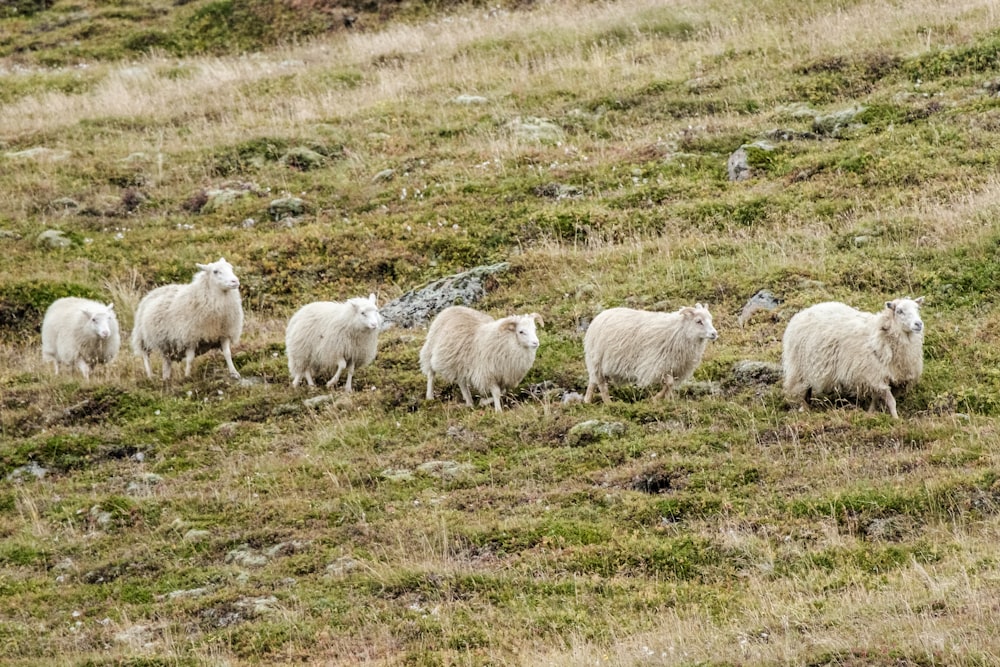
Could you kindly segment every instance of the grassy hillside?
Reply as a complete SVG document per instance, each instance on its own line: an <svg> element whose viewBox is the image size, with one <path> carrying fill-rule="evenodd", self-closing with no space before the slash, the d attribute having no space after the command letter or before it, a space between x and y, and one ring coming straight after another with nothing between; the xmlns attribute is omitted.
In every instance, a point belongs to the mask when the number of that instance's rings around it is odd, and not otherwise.
<svg viewBox="0 0 1000 667"><path fill-rule="evenodd" d="M0 442L0 661L10 665L991 665L999 661L1000 585L1000 392L997 289L1000 199L1000 17L991 2L766 1L553 2L443 8L356 6L359 26L334 26L334 3L21 2L0 17ZM386 330L374 365L356 374L354 395L291 387L283 351L284 322L304 302L377 294L382 304L443 275L502 260L512 263L478 307L496 315L537 310L545 319L537 362L502 414L463 407L454 386L427 403L417 361L425 330ZM77 374L55 375L40 362L39 324L50 301L69 294L113 301L126 333L141 295L221 256L233 263L241 280L247 327L234 355L243 380L230 381L218 351L198 358L191 379L147 380L129 350L86 382ZM778 385L736 372L739 361L777 362L787 318L808 304L836 298L869 311L906 294L925 297L925 374L899 403L900 421L844 402L801 413L786 404ZM687 390L663 404L631 386L615 387L611 405L562 403L562 394L586 388L581 333L594 313L619 305L669 311L699 301L709 304L720 332ZM294 13L303 32L274 34L287 15L253 15L253 30L213 33L191 17L223 8ZM780 307L739 322L744 303L761 288L782 299ZM726 159L745 144L752 177L730 182ZM138 50L122 41L132 35L162 35ZM589 419L610 424L606 434L579 431ZM292 197L302 209L289 217L276 202Z"/></svg>

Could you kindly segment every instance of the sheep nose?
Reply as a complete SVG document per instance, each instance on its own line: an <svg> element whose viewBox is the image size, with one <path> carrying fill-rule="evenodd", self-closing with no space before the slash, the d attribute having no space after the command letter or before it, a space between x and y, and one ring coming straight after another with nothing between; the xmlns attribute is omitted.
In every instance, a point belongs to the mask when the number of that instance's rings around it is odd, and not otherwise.
<svg viewBox="0 0 1000 667"><path fill-rule="evenodd" d="M922 331L923 327L923 325L922 321L918 321L913 324L913 328L914 332L918 332Z"/></svg>

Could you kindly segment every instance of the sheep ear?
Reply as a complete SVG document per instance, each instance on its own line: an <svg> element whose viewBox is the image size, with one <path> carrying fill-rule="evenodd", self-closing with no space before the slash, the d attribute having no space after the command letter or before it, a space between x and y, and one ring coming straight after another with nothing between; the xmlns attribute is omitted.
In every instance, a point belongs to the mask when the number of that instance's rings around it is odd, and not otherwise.
<svg viewBox="0 0 1000 667"><path fill-rule="evenodd" d="M707 305L703 305L703 304L699 302L693 307L696 309L707 309Z"/></svg>
<svg viewBox="0 0 1000 667"><path fill-rule="evenodd" d="M516 332L517 326L517 321L514 319L505 319L500 330L512 332Z"/></svg>
<svg viewBox="0 0 1000 667"><path fill-rule="evenodd" d="M921 296L922 297L919 297L914 300L915 302L918 306L922 306L924 302L925 297Z"/></svg>
<svg viewBox="0 0 1000 667"><path fill-rule="evenodd" d="M377 301L375 293L370 293L369 297L369 301L373 304L377 304Z"/></svg>
<svg viewBox="0 0 1000 667"><path fill-rule="evenodd" d="M201 271L207 271L208 267L208 265L200 264L201 263L196 263L195 265L198 270Z"/></svg>
<svg viewBox="0 0 1000 667"><path fill-rule="evenodd" d="M886 301L885 304L886 308L895 311L895 307L896 305L895 301Z"/></svg>
<svg viewBox="0 0 1000 667"><path fill-rule="evenodd" d="M527 316L533 319L538 326L544 327L544 323L543 319L541 315L537 313L532 313Z"/></svg>
<svg viewBox="0 0 1000 667"><path fill-rule="evenodd" d="M114 304L112 303L108 303L107 306L107 308L109 311L113 311L114 309Z"/></svg>

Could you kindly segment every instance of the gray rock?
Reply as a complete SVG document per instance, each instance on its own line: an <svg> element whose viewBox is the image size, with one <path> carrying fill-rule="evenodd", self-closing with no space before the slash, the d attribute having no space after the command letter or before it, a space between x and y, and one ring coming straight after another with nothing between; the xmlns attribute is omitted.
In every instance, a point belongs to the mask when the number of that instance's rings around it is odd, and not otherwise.
<svg viewBox="0 0 1000 667"><path fill-rule="evenodd" d="M389 481L400 483L408 482L414 479L413 471L403 468L388 468L381 471L381 476L385 479Z"/></svg>
<svg viewBox="0 0 1000 667"><path fill-rule="evenodd" d="M249 545L245 544L238 548L230 551L226 554L225 562L235 564L244 567L257 567L265 565L269 560L266 556L250 548Z"/></svg>
<svg viewBox="0 0 1000 667"><path fill-rule="evenodd" d="M307 147L301 146L289 149L279 160L284 165L303 171L310 171L322 167L326 162L326 158L321 154Z"/></svg>
<svg viewBox="0 0 1000 667"><path fill-rule="evenodd" d="M273 220L278 221L288 218L295 217L302 215L306 212L306 203L300 197L288 196L276 199L270 202L268 211Z"/></svg>
<svg viewBox="0 0 1000 667"><path fill-rule="evenodd" d="M738 324L741 328L756 313L762 311L772 311L779 307L782 301L776 297L768 290L762 289L753 295L744 306L738 319Z"/></svg>
<svg viewBox="0 0 1000 667"><path fill-rule="evenodd" d="M199 588L174 590L168 593L166 597L171 600L183 598L200 597L205 595L211 590L206 587L197 587Z"/></svg>
<svg viewBox="0 0 1000 667"><path fill-rule="evenodd" d="M211 189L205 191L206 200L200 211L204 213L212 213L252 194L252 191L247 189L224 188L222 189Z"/></svg>
<svg viewBox="0 0 1000 667"><path fill-rule="evenodd" d="M727 169L728 179L735 182L747 180L754 176L752 167L749 163L749 157L748 148L753 148L765 151L771 151L775 148L766 141L758 141L751 144L745 144L741 146L728 157L727 164Z"/></svg>
<svg viewBox="0 0 1000 667"><path fill-rule="evenodd" d="M330 394L323 394L303 400L303 405L308 408L315 408L334 400L334 396Z"/></svg>
<svg viewBox="0 0 1000 667"><path fill-rule="evenodd" d="M433 460L423 463L417 467L417 471L444 480L452 480L473 473L475 468L472 464L455 462L450 460L444 461Z"/></svg>
<svg viewBox="0 0 1000 667"><path fill-rule="evenodd" d="M532 117L518 118L511 121L509 126L514 135L520 139L542 143L557 144L563 141L564 133L561 127L550 120L542 118Z"/></svg>
<svg viewBox="0 0 1000 667"><path fill-rule="evenodd" d="M854 122L856 118L866 110L866 107L859 105L848 109L843 110L827 115L815 115L813 122L813 131L822 135L834 137L841 137L850 129L856 126Z"/></svg>
<svg viewBox="0 0 1000 667"><path fill-rule="evenodd" d="M390 168L381 171L375 174L372 179L372 182L378 183L379 182L387 182L392 180L395 176L397 170Z"/></svg>
<svg viewBox="0 0 1000 667"><path fill-rule="evenodd" d="M362 563L348 556L342 556L327 566L326 571L329 576L343 576L360 568Z"/></svg>
<svg viewBox="0 0 1000 667"><path fill-rule="evenodd" d="M742 386L771 385L781 382L783 377L782 366L777 363L749 360L744 360L734 364L732 371L732 378L735 385Z"/></svg>
<svg viewBox="0 0 1000 667"><path fill-rule="evenodd" d="M607 422L599 420L588 420L577 424L568 430L563 441L568 445L575 446L607 438L615 438L625 434L626 428L622 422Z"/></svg>
<svg viewBox="0 0 1000 667"><path fill-rule="evenodd" d="M445 308L454 305L472 305L484 297L490 287L491 278L508 271L511 265L505 261L497 264L477 267L466 272L440 279L420 288L406 293L382 307L380 313L385 321L385 326L392 324L405 328L409 328L426 324L439 312Z"/></svg>
<svg viewBox="0 0 1000 667"><path fill-rule="evenodd" d="M718 395L722 393L721 387L718 382L706 381L689 381L680 385L677 389L678 396L690 397L701 397Z"/></svg>
<svg viewBox="0 0 1000 667"><path fill-rule="evenodd" d="M38 244L44 246L51 248L65 248L71 246L73 243L71 239L64 234L61 230L49 229L40 233L36 239Z"/></svg>
<svg viewBox="0 0 1000 667"><path fill-rule="evenodd" d="M18 240L22 238L20 234L17 233L10 230L0 229L0 239Z"/></svg>
<svg viewBox="0 0 1000 667"><path fill-rule="evenodd" d="M19 480L29 476L39 479L43 478L49 470L30 460L26 465L16 468L9 473L5 478L9 481Z"/></svg>

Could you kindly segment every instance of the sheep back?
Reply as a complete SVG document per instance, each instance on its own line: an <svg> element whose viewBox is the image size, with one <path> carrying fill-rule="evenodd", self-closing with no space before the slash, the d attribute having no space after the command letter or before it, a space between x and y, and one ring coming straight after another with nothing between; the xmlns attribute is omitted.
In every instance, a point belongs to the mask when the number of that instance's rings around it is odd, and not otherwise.
<svg viewBox="0 0 1000 667"><path fill-rule="evenodd" d="M306 374L329 374L337 370L340 364L360 368L369 365L376 357L380 320L375 295L371 294L368 298L352 298L345 302L313 302L302 307L290 318L286 330L286 348L289 370L293 378L300 378Z"/></svg>
<svg viewBox="0 0 1000 667"><path fill-rule="evenodd" d="M106 364L113 360L120 348L120 329L112 304L103 304L92 300L75 297L65 297L52 303L44 315L41 330L43 361L54 363L57 371L59 364L79 367L86 377L89 373L89 367L98 364Z"/></svg>
<svg viewBox="0 0 1000 667"><path fill-rule="evenodd" d="M708 342L718 337L707 307L698 304L671 313L653 312L621 307L604 310L593 319L584 337L585 360L590 378L590 389L606 380L634 382L640 388L663 382L666 393L673 384L688 380L701 361Z"/></svg>

